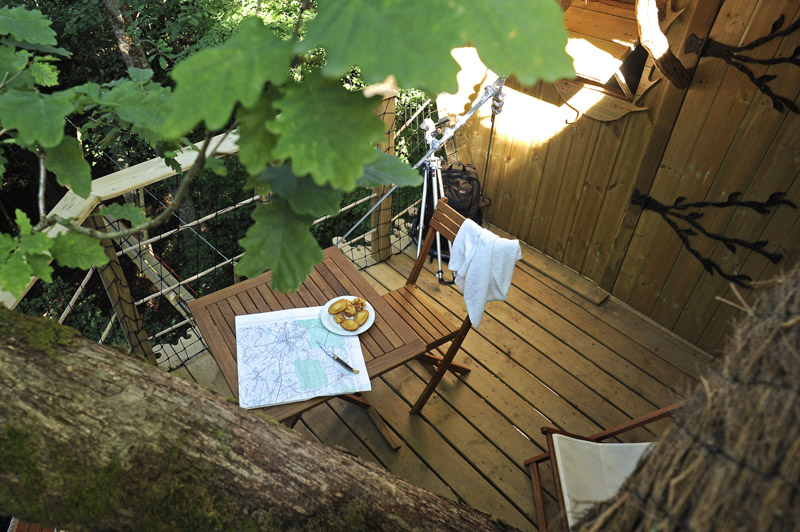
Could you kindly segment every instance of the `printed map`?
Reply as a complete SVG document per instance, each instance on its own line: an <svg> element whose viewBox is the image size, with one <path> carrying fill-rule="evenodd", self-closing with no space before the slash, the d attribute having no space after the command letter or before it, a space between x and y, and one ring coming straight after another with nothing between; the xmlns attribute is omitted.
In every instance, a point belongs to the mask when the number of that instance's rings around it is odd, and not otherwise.
<svg viewBox="0 0 800 532"><path fill-rule="evenodd" d="M248 315L236 316L236 332L239 391L239 403L244 408L255 408L305 400L315 397L369 391L371 387L359 341L357 336L341 336L329 331L318 318L322 307L310 307ZM338 356L360 373L354 374L338 363L321 348L321 343L329 352Z"/></svg>

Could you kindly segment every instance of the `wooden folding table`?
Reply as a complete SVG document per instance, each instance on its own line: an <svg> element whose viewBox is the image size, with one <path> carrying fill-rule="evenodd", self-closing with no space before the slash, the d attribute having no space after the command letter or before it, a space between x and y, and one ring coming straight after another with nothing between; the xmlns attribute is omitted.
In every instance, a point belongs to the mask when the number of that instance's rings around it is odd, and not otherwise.
<svg viewBox="0 0 800 532"><path fill-rule="evenodd" d="M373 379L423 353L425 346L413 331L366 280L338 248L332 247L324 250L324 261L315 266L313 271L294 294L282 294L273 290L271 284L271 271L190 302L189 306L197 326L231 390L238 399L238 377L236 359L235 316L240 315L323 305L334 297L349 295L362 297L372 305L375 311L375 323L359 336L369 378ZM295 422L303 412L328 400L330 395L304 401L263 408L262 411L282 422ZM370 404L356 396L345 395L341 397L364 407L383 435L394 449L400 446L399 441Z"/></svg>

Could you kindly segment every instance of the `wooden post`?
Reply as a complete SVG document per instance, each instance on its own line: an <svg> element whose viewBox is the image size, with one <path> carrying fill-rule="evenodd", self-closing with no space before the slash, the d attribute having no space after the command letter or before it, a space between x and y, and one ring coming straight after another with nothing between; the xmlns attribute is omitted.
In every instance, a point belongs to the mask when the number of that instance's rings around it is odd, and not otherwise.
<svg viewBox="0 0 800 532"><path fill-rule="evenodd" d="M127 280L116 253L113 243L109 238L101 241L110 262L98 269L107 294L128 342L134 355L147 360L152 366L157 364L156 358L146 333L143 328L143 323L134 303ZM87 219L86 224L100 231L104 231L105 227L98 216L91 216Z"/></svg>
<svg viewBox="0 0 800 532"><path fill-rule="evenodd" d="M636 0L635 10L640 39L642 45L654 59L656 67L679 89L685 89L689 86L691 75L681 62L672 52L669 47L669 42L659 26L658 11L655 0Z"/></svg>
<svg viewBox="0 0 800 532"><path fill-rule="evenodd" d="M388 196L383 202L373 213L371 219L371 227L377 231L371 242L371 252L374 259L379 262L387 260L391 254L392 204L392 197ZM386 140L376 147L389 154L394 154L394 124L396 100L394 96L389 96L375 109L375 113L380 116L384 124L386 133ZM378 194L378 198L372 200L372 206L389 190L390 186L383 186L373 189L374 194Z"/></svg>

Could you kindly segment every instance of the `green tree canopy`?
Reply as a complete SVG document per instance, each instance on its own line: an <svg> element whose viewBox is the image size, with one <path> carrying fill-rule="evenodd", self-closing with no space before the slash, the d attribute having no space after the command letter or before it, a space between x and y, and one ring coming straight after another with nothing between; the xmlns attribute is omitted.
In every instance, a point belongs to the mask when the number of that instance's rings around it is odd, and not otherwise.
<svg viewBox="0 0 800 532"><path fill-rule="evenodd" d="M124 127L167 156L189 137L238 129L242 160L257 187L272 200L254 211L253 223L240 243L246 252L239 266L241 273L251 276L271 268L276 289L294 291L322 254L308 228L315 216L326 214L339 195L358 186L377 186L390 181L401 186L419 183L419 175L408 166L380 155L372 145L381 139L382 124L372 111L378 102L346 89L340 79L357 65L365 82L372 83L393 76L403 88L420 88L432 94L454 90L458 66L450 55L451 49L473 42L487 66L504 75L514 74L524 83L568 77L573 73L559 6L555 0L533 0L526 2L470 0L349 0L345 2L322 1L310 12L308 2L296 2L300 18L293 33L277 33L259 17L244 18L229 39L182 58L170 72L174 89L153 80L152 71L131 69L127 79L102 84L87 82L56 90L58 58L69 54L59 47L49 21L39 11L18 7L0 9L0 141L32 152L65 185L84 198L91 192L91 178L77 142L65 133L65 120L76 113L111 113ZM17 214L18 235L0 234L0 288L20 294L31 275L48 280L53 268L47 263L51 257L60 263L86 267L105 261L100 244L81 237L90 232L65 220L42 217L34 225L20 210ZM73 231L52 239L41 232L57 223ZM152 222L127 213L135 224ZM184 177L189 181L199 168L193 168ZM322 50L325 62L318 67Z"/></svg>

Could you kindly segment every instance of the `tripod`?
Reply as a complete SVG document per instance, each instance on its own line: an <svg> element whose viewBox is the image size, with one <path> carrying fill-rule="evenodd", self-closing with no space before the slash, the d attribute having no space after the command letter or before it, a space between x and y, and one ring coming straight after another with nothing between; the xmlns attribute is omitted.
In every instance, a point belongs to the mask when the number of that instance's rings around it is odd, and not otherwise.
<svg viewBox="0 0 800 532"><path fill-rule="evenodd" d="M424 177L420 210L416 257L419 256L423 238L425 214L429 189L431 195L432 205L436 205L439 199L445 196L441 170L442 158L437 156L430 150L423 162L424 168ZM424 120L421 129L426 132L425 137L429 147L437 140L433 137L437 127L430 118ZM440 282L444 282L441 255L441 236L437 231L435 240L438 265L436 276ZM448 250L451 243L447 240Z"/></svg>

